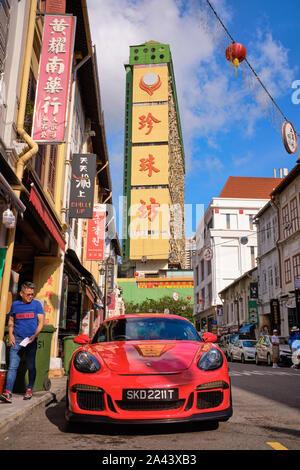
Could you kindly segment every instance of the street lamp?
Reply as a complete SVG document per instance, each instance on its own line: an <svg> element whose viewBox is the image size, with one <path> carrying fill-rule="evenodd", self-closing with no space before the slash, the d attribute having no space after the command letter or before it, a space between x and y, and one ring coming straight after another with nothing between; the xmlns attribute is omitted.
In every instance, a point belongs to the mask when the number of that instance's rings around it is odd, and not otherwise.
<svg viewBox="0 0 300 470"><path fill-rule="evenodd" d="M110 255L106 260L102 261L100 265L99 270L100 275L104 275L104 291L103 310L103 320L107 319L106 318L107 306L107 293L108 269L114 265L114 258Z"/></svg>

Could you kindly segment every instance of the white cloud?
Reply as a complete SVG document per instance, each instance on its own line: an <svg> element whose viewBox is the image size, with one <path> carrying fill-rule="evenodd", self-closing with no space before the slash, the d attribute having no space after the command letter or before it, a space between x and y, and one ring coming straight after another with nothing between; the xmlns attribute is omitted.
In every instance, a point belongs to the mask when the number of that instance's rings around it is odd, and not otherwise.
<svg viewBox="0 0 300 470"><path fill-rule="evenodd" d="M219 46L213 41L211 35L201 27L195 5L199 1L189 2L182 0L105 0L87 0L93 43L96 44L99 68L100 85L107 135L114 135L108 141L112 151L110 155L113 181L119 190L121 183L121 166L123 139L125 93L125 74L124 65L129 59L129 46L141 44L150 40L170 44L174 67L186 158L187 172L193 167L194 160L199 158L195 143L199 137L205 140L207 145L222 151L216 140L217 134L231 132L233 127L248 136L252 135L258 120L264 119L264 114L250 95L248 85L242 87L242 66L239 70L237 79L227 62L223 58L227 40L223 40ZM248 58L269 90L274 94L274 98L289 93L292 80L287 51L280 42L275 40L270 32L257 31L258 40L252 44ZM226 25L230 25L233 15L226 0L215 0L213 3ZM206 160L207 169L222 168L222 162L217 156L210 160ZM265 93L255 97L260 101L265 99Z"/></svg>

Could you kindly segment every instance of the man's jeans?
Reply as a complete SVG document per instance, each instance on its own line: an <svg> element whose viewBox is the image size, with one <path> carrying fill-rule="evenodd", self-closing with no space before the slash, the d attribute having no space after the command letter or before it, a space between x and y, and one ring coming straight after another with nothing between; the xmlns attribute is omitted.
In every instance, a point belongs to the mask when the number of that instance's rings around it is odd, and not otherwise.
<svg viewBox="0 0 300 470"><path fill-rule="evenodd" d="M24 348L25 347L20 346L20 342L24 339L19 337L15 337L15 345L10 347L10 355L9 368L7 374L6 385L6 389L12 393L14 385L16 379L17 373L21 358L24 352L26 355L26 361L28 370L28 374L29 382L26 388L34 389L33 388L36 376L36 371L35 362L37 347L37 340L35 340Z"/></svg>

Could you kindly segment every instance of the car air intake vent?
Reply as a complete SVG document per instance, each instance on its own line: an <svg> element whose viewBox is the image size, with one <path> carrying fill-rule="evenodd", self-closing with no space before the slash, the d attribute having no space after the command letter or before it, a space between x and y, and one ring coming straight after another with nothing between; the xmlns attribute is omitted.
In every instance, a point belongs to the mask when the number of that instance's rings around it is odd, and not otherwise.
<svg viewBox="0 0 300 470"><path fill-rule="evenodd" d="M79 407L84 410L95 411L102 411L105 409L104 406L104 394L103 392L95 391L78 391L77 394L77 402Z"/></svg>
<svg viewBox="0 0 300 470"><path fill-rule="evenodd" d="M213 408L218 406L222 403L223 399L223 392L221 391L213 391L209 392L198 392L197 395L197 407L198 409L202 409Z"/></svg>
<svg viewBox="0 0 300 470"><path fill-rule="evenodd" d="M181 400L171 401L127 401L123 400L115 401L118 407L123 410L140 411L163 410L168 410L177 409L183 406L186 400L182 399Z"/></svg>

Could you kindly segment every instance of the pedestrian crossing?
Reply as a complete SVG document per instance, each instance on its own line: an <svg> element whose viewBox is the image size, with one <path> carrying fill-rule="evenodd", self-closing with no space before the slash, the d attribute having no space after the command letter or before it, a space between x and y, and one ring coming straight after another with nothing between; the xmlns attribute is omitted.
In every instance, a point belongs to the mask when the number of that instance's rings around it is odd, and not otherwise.
<svg viewBox="0 0 300 470"><path fill-rule="evenodd" d="M281 370L275 369L277 370L272 370L268 371L264 370L265 371L251 370L253 371L248 370L244 370L234 371L229 370L229 376L231 377L246 376L267 376L265 375L272 376L294 376L298 375L300 378L300 370L298 371L291 369L293 370Z"/></svg>

